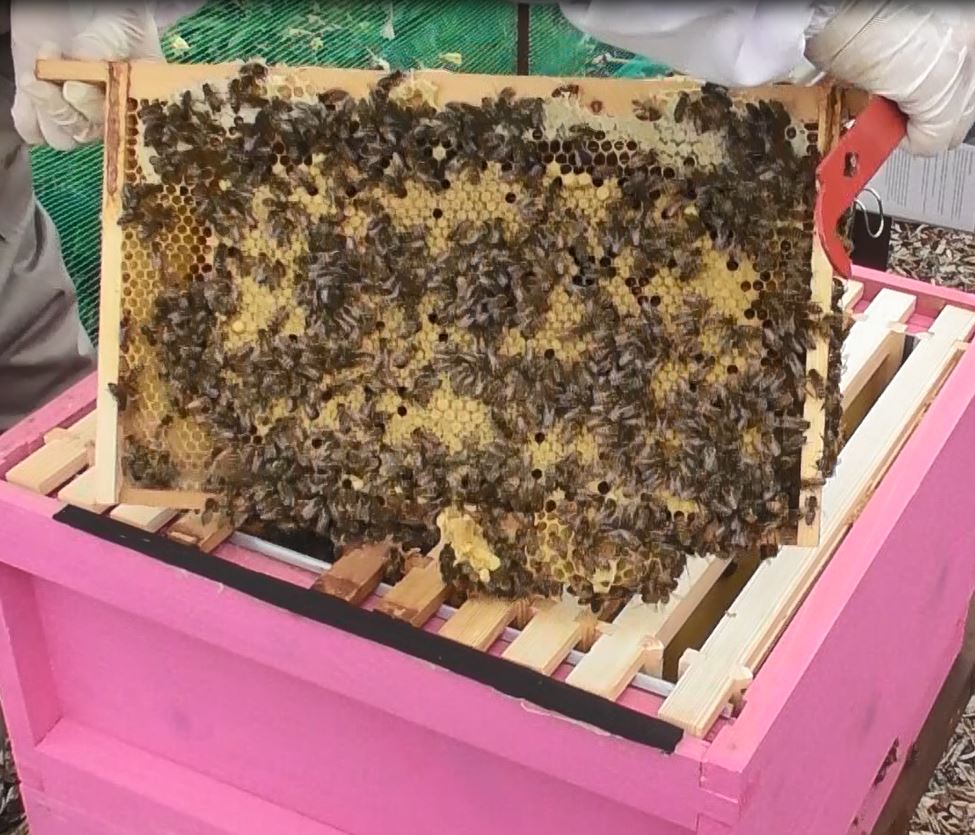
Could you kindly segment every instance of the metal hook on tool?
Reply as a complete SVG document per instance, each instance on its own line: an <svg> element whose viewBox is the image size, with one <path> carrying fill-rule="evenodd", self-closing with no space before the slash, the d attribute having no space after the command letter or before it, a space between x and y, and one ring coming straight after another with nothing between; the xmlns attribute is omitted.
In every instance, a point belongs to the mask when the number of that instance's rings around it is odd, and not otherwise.
<svg viewBox="0 0 975 835"><path fill-rule="evenodd" d="M860 199L858 198L854 201L854 205L866 216L864 221L867 234L873 239L879 239L883 234L886 227L886 223L884 215L882 198L874 189L867 187L862 192L868 193L873 197L877 204L877 212L880 217L879 227L876 231L872 230L866 217L869 213Z"/></svg>

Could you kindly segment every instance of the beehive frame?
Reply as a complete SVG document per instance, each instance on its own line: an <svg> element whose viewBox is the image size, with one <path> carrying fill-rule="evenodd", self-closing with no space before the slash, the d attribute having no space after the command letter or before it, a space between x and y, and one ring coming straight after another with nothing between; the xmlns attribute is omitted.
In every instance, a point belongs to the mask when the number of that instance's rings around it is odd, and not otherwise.
<svg viewBox="0 0 975 835"><path fill-rule="evenodd" d="M100 501L201 509L207 494L194 491L149 491L126 484L121 469L118 403L108 387L119 383L119 325L121 313L122 235L117 221L122 212L121 195L125 177L123 161L130 133L125 104L132 99L160 99L204 81L230 77L238 72L239 65L201 66L164 66L136 62L132 64L93 65L68 64L48 65L47 77L83 77L108 81L108 101L103 226L103 273L101 319L99 415L96 475L96 491ZM699 85L680 79L657 82L631 82L591 79L569 81L549 78L494 78L437 73L416 75L420 84L428 80L436 87L439 101L480 102L481 98L509 86L520 96L550 97L554 88L570 83L578 86L581 104L599 101L608 114L630 112L633 102L650 94L664 96L699 89ZM803 88L779 87L751 91L742 98L781 102L796 119L817 124L819 151L828 151L838 135L839 96L829 87ZM806 399L803 416L809 425L802 454L803 492L799 500L807 507L818 508L820 489L816 482L825 431L825 411L822 397L812 392ZM353 95L365 95L382 74L314 68L287 69L289 78L309 89L341 88ZM824 310L830 310L833 290L832 271L817 238L813 242L813 300ZM825 379L828 373L828 339L820 338L816 347L807 353L807 370ZM797 542L804 546L818 543L819 511L801 517Z"/></svg>

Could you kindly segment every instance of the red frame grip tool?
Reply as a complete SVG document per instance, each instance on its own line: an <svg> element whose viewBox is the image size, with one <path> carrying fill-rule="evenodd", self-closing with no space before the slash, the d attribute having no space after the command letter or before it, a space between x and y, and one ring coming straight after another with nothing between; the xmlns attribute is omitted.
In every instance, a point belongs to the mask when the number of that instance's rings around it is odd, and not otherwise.
<svg viewBox="0 0 975 835"><path fill-rule="evenodd" d="M852 262L838 234L838 226L841 219L885 161L898 146L906 134L907 119L894 103L884 98L874 96L858 116L853 125L821 162L817 170L817 195L814 218L816 230L825 252L835 271L846 279L852 276Z"/></svg>

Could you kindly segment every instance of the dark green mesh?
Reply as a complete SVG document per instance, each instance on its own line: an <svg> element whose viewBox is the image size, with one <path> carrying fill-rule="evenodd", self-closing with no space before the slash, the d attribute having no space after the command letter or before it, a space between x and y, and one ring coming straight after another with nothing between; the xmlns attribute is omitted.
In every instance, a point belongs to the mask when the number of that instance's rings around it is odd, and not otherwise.
<svg viewBox="0 0 975 835"><path fill-rule="evenodd" d="M531 10L530 64L531 74L565 76L609 76L633 78L652 78L664 75L668 70L661 65L636 56L628 52L609 46L579 32L564 18L557 5L541 5Z"/></svg>
<svg viewBox="0 0 975 835"><path fill-rule="evenodd" d="M211 0L196 14L174 25L162 37L167 60L183 63L211 63L260 57L272 63L390 69L441 68L488 74L510 74L516 72L517 38L517 6L504 0L330 0L321 4L300 0L262 0L255 1ZM61 236L65 262L77 288L83 321L93 339L97 339L102 147L96 144L67 154L44 148L34 152L34 181L39 198L55 222ZM651 77L663 74L663 68L597 42L572 28L555 6L532 7L530 61L531 73L566 76L603 75Z"/></svg>

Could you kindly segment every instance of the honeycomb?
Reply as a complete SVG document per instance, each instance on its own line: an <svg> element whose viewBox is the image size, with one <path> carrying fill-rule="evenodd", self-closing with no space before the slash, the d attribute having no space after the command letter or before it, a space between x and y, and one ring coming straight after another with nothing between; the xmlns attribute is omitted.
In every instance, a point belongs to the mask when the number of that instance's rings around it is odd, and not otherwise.
<svg viewBox="0 0 975 835"><path fill-rule="evenodd" d="M802 412L809 391L827 400L827 429L820 476L828 475L837 447L840 316L812 301L812 222L819 125L801 123L778 100L748 100L716 86L656 92L620 112L581 99L575 84L553 88L549 96L519 96L508 88L477 103L439 101L435 82L395 73L376 81L366 95L304 86L288 70L251 62L232 77L186 88L164 99L129 99L120 223L124 231L118 400L125 485L207 493L209 511L229 514L235 523L311 531L342 544L390 538L404 551L439 544L441 572L458 590L516 596L569 592L594 605L638 592L649 602L667 598L693 552L735 558L796 529L800 518L800 462L808 427ZM806 371L806 352L821 339L831 344L826 377Z"/></svg>

